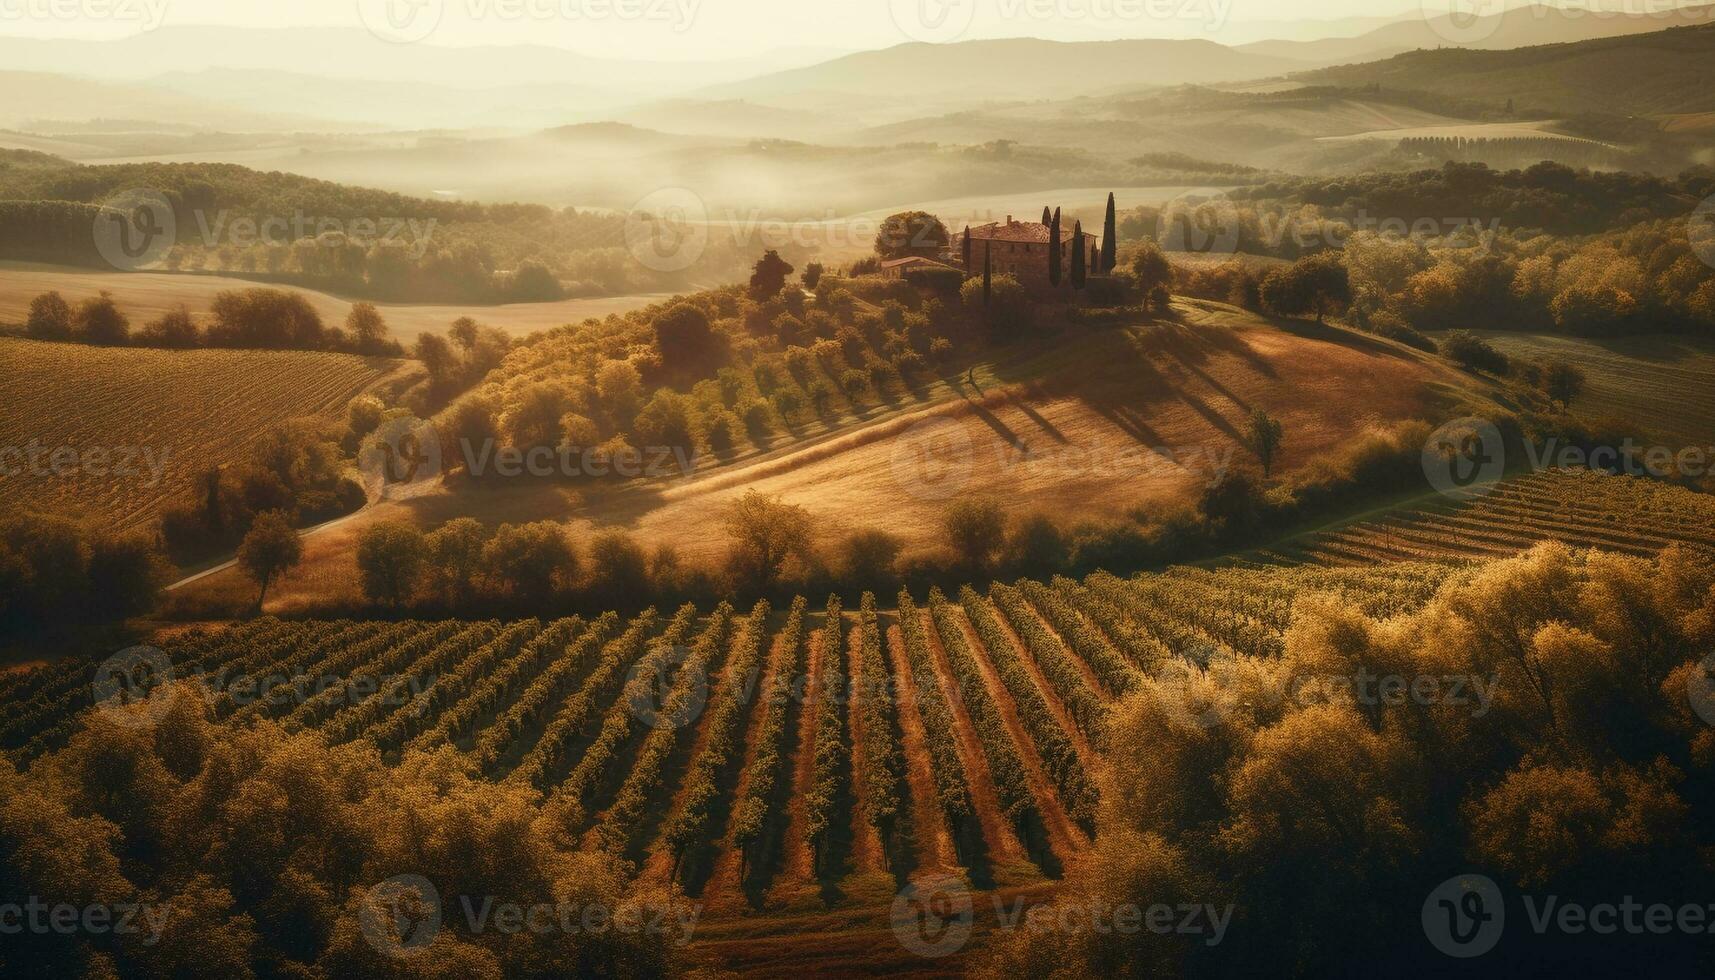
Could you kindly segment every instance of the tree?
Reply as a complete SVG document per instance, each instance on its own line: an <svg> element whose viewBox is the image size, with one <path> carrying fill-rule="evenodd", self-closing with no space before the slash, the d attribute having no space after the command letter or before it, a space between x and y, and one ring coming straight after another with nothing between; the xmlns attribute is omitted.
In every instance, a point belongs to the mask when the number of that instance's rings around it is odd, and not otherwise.
<svg viewBox="0 0 1715 980"><path fill-rule="evenodd" d="M1246 440L1262 466L1265 478L1271 475L1273 466L1282 441L1283 431L1281 423L1267 414L1262 408L1257 408L1252 414L1247 424Z"/></svg>
<svg viewBox="0 0 1715 980"><path fill-rule="evenodd" d="M483 563L492 575L517 598L530 603L539 603L548 600L556 590L568 584L577 573L578 557L562 526L550 520L526 525L503 525L484 548Z"/></svg>
<svg viewBox="0 0 1715 980"><path fill-rule="evenodd" d="M1327 312L1342 307L1351 300L1351 287L1348 273L1339 256L1331 252L1323 252L1300 259L1288 268L1273 270L1265 276L1260 286L1261 299L1264 305L1273 312L1288 316L1298 316L1313 312L1318 323L1323 321Z"/></svg>
<svg viewBox="0 0 1715 980"><path fill-rule="evenodd" d="M1098 271L1104 275L1110 274L1117 266L1117 248L1118 244L1116 200L1114 194L1110 192L1107 203L1101 250L1101 263Z"/></svg>
<svg viewBox="0 0 1715 980"><path fill-rule="evenodd" d="M1543 389L1548 397L1565 409L1584 392L1587 379L1585 374L1580 368L1566 361L1551 361L1545 368L1542 378Z"/></svg>
<svg viewBox="0 0 1715 980"><path fill-rule="evenodd" d="M644 605L651 592L647 554L633 537L621 530L611 529L598 533L589 545L588 563L590 568L589 592L596 605L606 608L619 607L635 608Z"/></svg>
<svg viewBox="0 0 1715 980"><path fill-rule="evenodd" d="M74 331L79 340L89 344L107 346L125 345L129 338L129 320L117 307L110 293L103 291L98 296L90 298L78 306L74 322Z"/></svg>
<svg viewBox="0 0 1715 980"><path fill-rule="evenodd" d="M459 318L452 323L448 331L449 338L460 347L468 352L476 346L480 333L480 327L474 319L467 316Z"/></svg>
<svg viewBox="0 0 1715 980"><path fill-rule="evenodd" d="M302 543L286 512L271 510L257 515L238 550L237 559L240 566L259 587L256 611L261 611L269 585L278 577L297 565L302 559Z"/></svg>
<svg viewBox="0 0 1715 980"><path fill-rule="evenodd" d="M146 324L138 336L138 342L146 346L171 349L187 349L197 347L200 341L199 331L193 318L186 307L182 304Z"/></svg>
<svg viewBox="0 0 1715 980"><path fill-rule="evenodd" d="M730 561L733 572L742 584L764 589L776 584L789 558L807 555L810 541L810 516L803 507L788 504L752 489L729 507L724 523L732 542Z"/></svg>
<svg viewBox="0 0 1715 980"><path fill-rule="evenodd" d="M363 353L379 353L384 347L388 331L388 327L376 306L368 302L357 302L351 309L345 322L345 328L357 350Z"/></svg>
<svg viewBox="0 0 1715 980"><path fill-rule="evenodd" d="M972 268L973 252L973 246L968 223L962 236L962 268L967 275Z"/></svg>
<svg viewBox="0 0 1715 980"><path fill-rule="evenodd" d="M875 252L882 259L886 260L918 255L933 258L948 249L950 239L947 229L938 217L923 211L910 211L893 214L884 220L875 241Z"/></svg>
<svg viewBox="0 0 1715 980"><path fill-rule="evenodd" d="M1057 208L1053 214L1049 229L1048 256L1049 270L1049 281L1052 286L1058 287L1062 280L1063 247L1061 241L1061 221L1060 212Z"/></svg>
<svg viewBox="0 0 1715 980"><path fill-rule="evenodd" d="M1004 541L1006 522L1005 513L999 502L984 498L965 498L952 503L943 513L942 524L947 541L959 559L969 570L978 571L985 569Z"/></svg>
<svg viewBox="0 0 1715 980"><path fill-rule="evenodd" d="M825 272L825 266L819 262L808 262L802 272L801 279L805 288L812 291L816 290L819 283Z"/></svg>
<svg viewBox="0 0 1715 980"><path fill-rule="evenodd" d="M657 346L665 363L675 369L698 365L706 359L712 351L714 336L707 314L700 308L689 303L679 303L660 315L654 323ZM786 265L778 283L772 288L777 294L784 282L784 275L792 270Z"/></svg>
<svg viewBox="0 0 1715 980"><path fill-rule="evenodd" d="M890 582L894 572L895 563L902 549L902 543L896 536L874 528L854 532L846 537L841 548L840 568L842 579L850 585L874 587Z"/></svg>
<svg viewBox="0 0 1715 980"><path fill-rule="evenodd" d="M31 301L25 326L27 335L33 338L45 340L68 340L72 334L73 314L70 306L59 292L51 291L37 296Z"/></svg>
<svg viewBox="0 0 1715 980"><path fill-rule="evenodd" d="M1079 290L1084 289L1087 281L1087 262L1085 240L1080 221L1075 221L1074 229L1070 276L1072 288Z"/></svg>
<svg viewBox="0 0 1715 980"><path fill-rule="evenodd" d="M770 249L754 266L749 285L749 291L751 298L759 302L771 299L779 294L784 288L788 278L794 271L794 267L782 259L776 250Z"/></svg>
<svg viewBox="0 0 1715 980"><path fill-rule="evenodd" d="M1132 274L1142 295L1144 306L1154 310L1165 310L1170 302L1173 273L1171 264L1158 245L1154 241L1144 240L1138 247L1132 259Z"/></svg>
<svg viewBox="0 0 1715 980"><path fill-rule="evenodd" d="M1052 224L1052 212L1050 207L1045 204L1042 214L1041 224L1047 226Z"/></svg>
<svg viewBox="0 0 1715 980"><path fill-rule="evenodd" d="M425 546L431 582L436 592L455 603L468 599L482 570L483 550L489 538L487 530L474 518L458 518L444 524L425 538Z"/></svg>
<svg viewBox="0 0 1715 980"><path fill-rule="evenodd" d="M1466 331L1458 330L1447 334L1440 344L1442 354L1468 371L1481 371L1499 375L1508 374L1510 363L1507 357L1487 342Z"/></svg>
<svg viewBox="0 0 1715 980"><path fill-rule="evenodd" d="M414 526L401 522L387 522L366 527L360 534L356 551L356 562L363 592L371 600L393 608L403 605L414 593L420 577L427 551L424 537Z"/></svg>
<svg viewBox="0 0 1715 980"><path fill-rule="evenodd" d="M985 309L990 306L992 295L992 280L993 276L992 255L992 242L985 242L984 265L982 284L982 302Z"/></svg>

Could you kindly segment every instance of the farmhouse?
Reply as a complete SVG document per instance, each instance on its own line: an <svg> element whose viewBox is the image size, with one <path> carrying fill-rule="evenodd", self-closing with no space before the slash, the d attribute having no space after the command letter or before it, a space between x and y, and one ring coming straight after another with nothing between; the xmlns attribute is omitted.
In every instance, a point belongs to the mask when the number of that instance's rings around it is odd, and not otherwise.
<svg viewBox="0 0 1715 980"><path fill-rule="evenodd" d="M969 228L953 237L950 252L968 275L980 275L984 269L985 253L991 256L994 274L1010 274L1026 285L1045 287L1049 284L1049 248L1053 228L1040 222L1018 222L1009 214L1004 223L998 222ZM1061 228L1061 283L1070 282L1075 235L1072 227ZM1098 268L1099 238L1086 233L1082 239L1088 269Z"/></svg>
<svg viewBox="0 0 1715 980"><path fill-rule="evenodd" d="M880 264L880 272L885 279L903 279L907 272L922 269L952 269L956 270L960 267L922 256L906 256L906 257L885 261Z"/></svg>

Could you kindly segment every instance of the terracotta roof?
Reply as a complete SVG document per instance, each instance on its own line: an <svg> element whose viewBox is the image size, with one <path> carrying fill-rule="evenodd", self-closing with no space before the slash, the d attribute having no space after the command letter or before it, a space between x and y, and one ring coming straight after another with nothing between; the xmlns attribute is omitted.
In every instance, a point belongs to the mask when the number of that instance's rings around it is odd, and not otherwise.
<svg viewBox="0 0 1715 980"><path fill-rule="evenodd" d="M968 233L973 241L993 241L1044 244L1049 243L1051 227L1039 222L1017 222L1005 223L998 222L971 228ZM1070 241L1075 237L1072 229L1063 225L1061 232L1062 241Z"/></svg>
<svg viewBox="0 0 1715 980"><path fill-rule="evenodd" d="M881 262L881 268L892 268L906 265L925 264L953 268L945 263L921 256L908 256L900 258Z"/></svg>

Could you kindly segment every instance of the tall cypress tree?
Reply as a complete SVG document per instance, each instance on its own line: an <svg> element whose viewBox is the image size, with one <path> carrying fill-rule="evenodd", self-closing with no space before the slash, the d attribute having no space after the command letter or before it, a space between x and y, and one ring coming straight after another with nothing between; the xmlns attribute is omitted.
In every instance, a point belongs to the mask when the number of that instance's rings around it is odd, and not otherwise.
<svg viewBox="0 0 1715 980"><path fill-rule="evenodd" d="M1112 272L1117 265L1117 216L1115 196L1110 192L1107 205L1101 248L1101 255L1098 271L1104 275Z"/></svg>
<svg viewBox="0 0 1715 980"><path fill-rule="evenodd" d="M1063 250L1060 238L1061 224L1060 212L1056 209L1049 224L1049 240L1048 247L1049 279L1051 285L1057 287L1061 284L1062 273Z"/></svg>
<svg viewBox="0 0 1715 980"><path fill-rule="evenodd" d="M985 242L985 262L983 276L983 304L986 310L990 303L992 288L992 242Z"/></svg>
<svg viewBox="0 0 1715 980"><path fill-rule="evenodd" d="M1051 212L1049 207L1045 205L1044 208L1042 218L1042 224L1047 225L1051 223Z"/></svg>
<svg viewBox="0 0 1715 980"><path fill-rule="evenodd" d="M963 238L963 267L965 272L969 274L972 262L972 249L970 231L968 223Z"/></svg>
<svg viewBox="0 0 1715 980"><path fill-rule="evenodd" d="M1086 264L1086 250L1085 237L1081 227L1081 221L1075 221L1070 273L1071 284L1074 289L1082 290L1085 286L1087 273Z"/></svg>

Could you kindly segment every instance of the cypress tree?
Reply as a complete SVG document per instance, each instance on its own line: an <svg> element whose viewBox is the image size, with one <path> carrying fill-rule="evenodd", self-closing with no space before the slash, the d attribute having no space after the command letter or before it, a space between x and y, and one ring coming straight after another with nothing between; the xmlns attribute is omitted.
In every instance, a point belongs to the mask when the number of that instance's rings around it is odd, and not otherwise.
<svg viewBox="0 0 1715 980"><path fill-rule="evenodd" d="M989 307L992 288L992 242L985 242L985 262L983 276L983 304L985 308Z"/></svg>
<svg viewBox="0 0 1715 980"><path fill-rule="evenodd" d="M968 223L964 233L963 248L963 266L966 273L970 273L972 260L972 248L970 234L970 228Z"/></svg>
<svg viewBox="0 0 1715 980"><path fill-rule="evenodd" d="M1045 205L1043 211L1042 220L1042 224L1047 225L1051 223L1051 212L1049 207Z"/></svg>
<svg viewBox="0 0 1715 980"><path fill-rule="evenodd" d="M1085 287L1087 274L1085 237L1081 227L1081 221L1075 221L1073 241L1074 250L1071 259L1070 277L1072 288L1081 290Z"/></svg>
<svg viewBox="0 0 1715 980"><path fill-rule="evenodd" d="M1101 257L1098 270L1101 274L1110 274L1117 265L1117 216L1115 196L1111 191L1108 200L1101 247Z"/></svg>
<svg viewBox="0 0 1715 980"><path fill-rule="evenodd" d="M1057 287L1061 284L1063 251L1060 239L1060 214L1057 209L1053 214L1049 227L1048 261L1049 265L1049 281L1051 285Z"/></svg>

